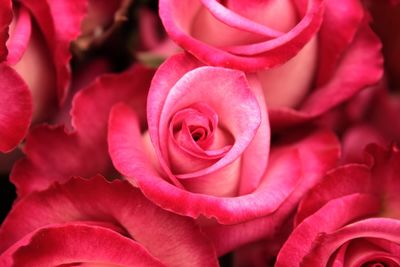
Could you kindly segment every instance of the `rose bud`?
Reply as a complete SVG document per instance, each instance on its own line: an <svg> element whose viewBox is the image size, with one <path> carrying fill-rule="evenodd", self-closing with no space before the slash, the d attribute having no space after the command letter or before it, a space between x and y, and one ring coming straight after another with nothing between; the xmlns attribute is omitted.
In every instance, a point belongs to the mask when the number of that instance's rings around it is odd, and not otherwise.
<svg viewBox="0 0 400 267"><path fill-rule="evenodd" d="M237 69L256 74L261 82L266 102L270 109L270 120L273 129L279 129L301 123L321 115L335 106L347 100L365 87L378 81L382 74L382 60L380 52L380 43L367 24L364 8L359 0L323 1L319 0L297 1L284 0L256 1L229 1L202 0L192 1L160 0L159 5L159 13L169 37L187 51L206 64Z"/></svg>
<svg viewBox="0 0 400 267"><path fill-rule="evenodd" d="M303 199L297 212L295 223L296 227L278 254L275 266L279 267L302 266L399 266L400 222L399 198L400 180L400 152L396 145L386 150L376 145L370 145L367 150L367 164L349 164L333 170Z"/></svg>
<svg viewBox="0 0 400 267"><path fill-rule="evenodd" d="M147 99L147 115L148 131L141 131L137 113L124 103L117 104L112 109L109 122L108 142L110 155L115 167L133 184L139 187L146 196L160 206L176 213L198 219L202 225L214 226L222 224L238 224L265 217L268 225L250 233L244 230L251 228L240 225L236 228L223 229L213 228L208 230L215 243L218 255L225 253L234 247L267 232L272 233L293 210L299 201L299 197L321 178L326 170L334 166L338 157L338 145L335 135L329 131L319 130L299 131L289 137L280 139L270 149L270 133L267 111L261 88L256 79L247 78L243 72L219 67L205 66L188 54L180 54L170 58L158 69L152 81Z"/></svg>

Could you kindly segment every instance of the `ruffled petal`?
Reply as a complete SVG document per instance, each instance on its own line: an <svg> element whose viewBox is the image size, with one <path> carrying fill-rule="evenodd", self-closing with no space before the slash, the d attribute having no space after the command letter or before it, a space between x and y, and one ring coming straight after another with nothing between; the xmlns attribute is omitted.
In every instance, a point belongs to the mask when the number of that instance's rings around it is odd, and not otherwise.
<svg viewBox="0 0 400 267"><path fill-rule="evenodd" d="M0 257L0 262L4 267L13 266L51 266L72 265L109 266L166 266L159 261L151 256L146 249L136 242L106 228L81 224L68 224L64 225L53 225L36 231L22 239Z"/></svg>
<svg viewBox="0 0 400 267"><path fill-rule="evenodd" d="M303 263L307 266L325 266L329 259L329 256L342 244L347 241L365 237L382 239L390 241L396 244L400 244L400 238L399 234L400 228L400 221L386 218L372 218L359 221L348 225L330 234L324 234L318 237L315 242L319 245L316 245L303 260Z"/></svg>
<svg viewBox="0 0 400 267"><path fill-rule="evenodd" d="M289 238L283 246L278 255L275 266L280 267L285 267L298 266L310 252L313 248L315 240L323 233L332 232L353 221L376 213L380 209L379 201L377 198L367 194L352 194L344 197L332 200L314 214L303 221L292 233ZM305 266L325 266L325 264L308 265Z"/></svg>
<svg viewBox="0 0 400 267"><path fill-rule="evenodd" d="M19 201L8 215L0 229L0 251L4 251L26 235L40 228L55 224L79 222L92 225L105 226L140 243L152 255L167 266L218 266L214 250L210 244L202 234L193 220L170 213L159 208L145 198L138 189L132 186L126 181L116 180L108 183L101 175L87 180L79 178L74 178L62 185L56 184L44 191L32 193Z"/></svg>
<svg viewBox="0 0 400 267"><path fill-rule="evenodd" d="M313 132L303 133L299 136L295 134L285 140L282 140L282 144L276 147L272 147L269 166L265 178L270 177L262 182L268 181L276 183L276 187L273 186L267 187L272 191L264 190L265 195L259 195L258 197L267 201L272 201L271 196L279 197L286 197L277 209L273 212L243 223L232 225L219 225L207 227L204 231L212 238L217 251L218 255L222 255L247 243L266 238L275 239L281 238L282 231L291 227L286 223L300 201L308 191L320 181L328 170L335 166L339 155L339 144L334 135L328 131L320 130ZM290 168L294 167L290 164L296 164L300 169L298 174L293 176L289 174ZM297 161L290 162L288 159L291 153L296 153ZM273 171L274 167L282 172L282 177Z"/></svg>
<svg viewBox="0 0 400 267"><path fill-rule="evenodd" d="M186 50L207 64L226 67L235 68L248 71L253 71L265 68L270 68L283 63L291 58L298 53L301 48L314 36L320 26L322 19L323 3L318 0L312 0L308 1L306 9L301 21L292 29L287 34L282 34L263 25L250 20L226 8L216 1L210 0L205 0L200 3L191 1L186 3L167 0L162 0L159 5L159 14L166 30L171 38ZM203 4L213 16L230 27L241 30L245 32L252 32L262 36L266 39L247 45L232 45L228 47L219 48L208 44L193 37L190 32L194 18L202 7ZM305 5L302 1L299 4L296 0L296 6ZM271 36L277 38L270 40Z"/></svg>
<svg viewBox="0 0 400 267"><path fill-rule="evenodd" d="M72 125L74 129L72 132L67 132L61 127L40 126L33 130L28 137L24 150L27 157L16 163L11 174L11 179L16 186L19 197L35 190L40 190L45 188L56 181L62 182L73 176L82 176L87 177L99 173L107 174L114 172L108 155L106 138L108 115L111 108L115 103L129 99L132 106L141 114L145 114L145 99L153 71L138 65L121 74L105 75L78 93L74 98L72 112Z"/></svg>

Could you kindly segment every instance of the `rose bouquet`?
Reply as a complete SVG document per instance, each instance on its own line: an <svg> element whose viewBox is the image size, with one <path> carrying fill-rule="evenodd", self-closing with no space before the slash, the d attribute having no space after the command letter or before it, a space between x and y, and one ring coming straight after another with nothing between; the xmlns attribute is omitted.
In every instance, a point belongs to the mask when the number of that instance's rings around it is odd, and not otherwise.
<svg viewBox="0 0 400 267"><path fill-rule="evenodd" d="M1 181L0 266L244 266L333 266L400 266L400 100L399 96L400 58L400 2L385 0L225 0L94 1L40 0L0 0L0 163Z"/></svg>

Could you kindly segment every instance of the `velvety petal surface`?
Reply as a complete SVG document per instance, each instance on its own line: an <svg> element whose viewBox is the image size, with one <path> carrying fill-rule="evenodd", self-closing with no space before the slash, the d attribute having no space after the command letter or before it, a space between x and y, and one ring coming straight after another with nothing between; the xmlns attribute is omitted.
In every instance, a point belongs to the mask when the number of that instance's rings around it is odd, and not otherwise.
<svg viewBox="0 0 400 267"><path fill-rule="evenodd" d="M109 111L115 103L126 100L137 110L138 114L144 114L145 106L145 99L153 71L137 65L123 73L117 74L104 75L75 96L71 113L73 131L66 131L62 126L40 126L32 130L28 137L24 150L26 157L18 162L14 167L10 178L16 186L19 197L33 191L43 189L56 181L65 181L74 175L87 177L99 173L107 174L114 172L107 151L107 124Z"/></svg>
<svg viewBox="0 0 400 267"><path fill-rule="evenodd" d="M265 68L269 68L283 63L295 55L312 37L316 32L321 24L323 7L321 1L311 0L307 2L307 8L305 11L304 6L300 8L304 13L300 22L288 32L283 34L264 25L256 22L232 11L218 2L213 0L176 2L176 1L164 0L159 2L159 13L166 30L171 38L186 50L207 64L227 67L250 71ZM202 9L207 9L216 19L228 27L240 30L239 34L245 34L249 32L259 35L262 39L247 45L233 45L220 47L210 45L194 37L191 32L193 22L195 17ZM297 7L304 5L303 1L295 1ZM224 30L218 33L224 35Z"/></svg>
<svg viewBox="0 0 400 267"><path fill-rule="evenodd" d="M400 222L399 220L384 218L372 218L370 219L362 220L346 226L331 234L323 234L317 238L319 239L315 241L321 245L315 247L307 256L302 263L307 266L324 266L328 261L331 254L346 241L353 240L359 238L378 238L392 242L397 245L400 244L400 238L399 234L400 228ZM374 255L368 260L372 262L377 261L384 255ZM392 256L398 256L397 254Z"/></svg>
<svg viewBox="0 0 400 267"><path fill-rule="evenodd" d="M0 262L4 267L13 266L62 266L66 265L95 266L166 266L154 258L139 244L134 241L123 236L118 233L106 228L81 224L74 224L70 223L65 225L52 225L35 231L21 240L2 255L0 255Z"/></svg>
<svg viewBox="0 0 400 267"><path fill-rule="evenodd" d="M368 86L377 82L382 77L382 57L380 53L381 44L373 32L365 23L358 31L353 41L348 49L344 52L334 73L328 81L322 85L314 89L312 93L307 97L305 102L296 110L287 108L269 108L271 127L276 129L280 129L307 121L320 115L346 100Z"/></svg>
<svg viewBox="0 0 400 267"><path fill-rule="evenodd" d="M159 208L144 197L141 192L126 181L116 180L108 183L101 175L87 180L76 177L61 185L57 183L45 191L35 192L22 199L15 205L0 229L0 251L3 251L28 234L39 228L55 224L79 222L89 225L105 226L139 243L152 255L167 266L217 266L216 256L213 248L197 227L193 220L173 214Z"/></svg>
<svg viewBox="0 0 400 267"><path fill-rule="evenodd" d="M311 216L304 220L292 233L279 252L275 266L280 267L301 266L305 257L308 255L315 245L316 241L321 234L334 232L341 227L355 220L375 214L379 209L379 199L367 194L350 194L350 195L340 198L332 200ZM326 266L317 264L316 266ZM313 266L315 265L306 265L304 266Z"/></svg>
<svg viewBox="0 0 400 267"><path fill-rule="evenodd" d="M265 178L269 177L270 181L278 178L277 174L270 170L272 166L283 171L281 181L282 183L268 195L259 196L268 200L274 194L283 194L290 182L284 177L290 174L285 172L290 171L290 167L285 165L285 161L288 165L295 164L299 167L300 174L291 178L294 188L290 188L291 192L282 203L277 210L273 212L246 222L233 225L218 225L207 227L204 231L212 238L218 254L222 255L247 243L266 238L275 239L281 238L282 231L290 228L287 221L305 194L323 178L326 172L336 165L337 160L339 156L339 144L335 137L331 132L323 130L314 131L294 134L286 139L281 141L282 143L276 147L272 147L270 158L271 162L267 170L267 174ZM297 161L292 162L288 160L292 152L297 154Z"/></svg>
<svg viewBox="0 0 400 267"><path fill-rule="evenodd" d="M32 102L30 91L25 83L13 69L4 63L0 63L0 152L9 152L17 146L25 136L28 130L30 124L32 113Z"/></svg>

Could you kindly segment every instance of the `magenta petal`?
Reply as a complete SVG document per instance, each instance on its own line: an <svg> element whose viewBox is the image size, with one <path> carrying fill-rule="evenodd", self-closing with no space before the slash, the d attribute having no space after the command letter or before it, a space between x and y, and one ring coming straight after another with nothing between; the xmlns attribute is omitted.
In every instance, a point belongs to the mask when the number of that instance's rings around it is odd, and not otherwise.
<svg viewBox="0 0 400 267"><path fill-rule="evenodd" d="M246 222L234 225L219 225L206 228L205 231L212 239L216 248L218 255L222 255L240 246L253 241L265 238L275 238L275 235L279 235L283 229L288 218L294 211L300 201L309 190L322 179L327 171L336 165L339 155L339 145L335 135L329 131L317 130L314 132L304 133L299 136L296 134L287 140L282 140L282 144L272 148L267 173L260 187L265 185L264 189L257 189L260 193L257 198L264 199L273 200L272 196L276 197L280 197L283 201L275 211ZM281 172L281 176L275 171ZM298 170L294 171L296 167Z"/></svg>
<svg viewBox="0 0 400 267"><path fill-rule="evenodd" d="M362 5L359 0L328 0L324 2L325 6L324 17L319 34L319 54L320 58L317 79L317 84L320 85L324 84L333 74L337 64L343 53L349 46L358 30L364 16L364 11ZM331 38L333 34L336 38Z"/></svg>
<svg viewBox="0 0 400 267"><path fill-rule="evenodd" d="M24 150L26 157L17 163L14 167L10 178L16 186L19 197L33 191L43 189L56 181L62 182L73 176L81 176L88 177L99 173L106 174L114 172L108 154L106 137L109 111L114 104L128 99L132 99L130 103L140 114L144 114L145 99L153 71L137 65L121 74L105 75L74 96L72 112L72 125L75 129L71 132L67 132L61 127L40 126L33 130L28 137Z"/></svg>
<svg viewBox="0 0 400 267"><path fill-rule="evenodd" d="M313 188L307 196L305 196L300 204L297 212L295 221L296 225L300 223L309 216L314 213L324 205L331 200L334 199L357 193L372 194L373 192L373 183L369 168L367 166L353 164L340 167L330 172L318 185Z"/></svg>
<svg viewBox="0 0 400 267"><path fill-rule="evenodd" d="M8 51L7 52L6 42L9 36L8 34L9 30L9 26L12 20L13 15L12 10L12 1L10 0L1 0L0 3L0 62L4 61L6 59Z"/></svg>
<svg viewBox="0 0 400 267"><path fill-rule="evenodd" d="M374 214L379 210L379 201L377 198L370 195L362 194L352 194L341 198L332 200L314 214L303 221L292 233L289 238L283 246L278 255L276 265L278 267L294 267L299 265L312 249L315 241L321 233L331 232L357 219ZM325 264L317 264L315 265L305 265L308 266L325 266Z"/></svg>
<svg viewBox="0 0 400 267"><path fill-rule="evenodd" d="M60 102L64 101L67 93L70 80L70 71L69 62L71 58L70 47L71 42L77 38L80 33L80 24L86 12L87 6L87 1L74 0L50 1L24 0L22 4L29 10L37 22L46 40L48 47L52 54L53 61L56 72L57 88L58 95Z"/></svg>
<svg viewBox="0 0 400 267"><path fill-rule="evenodd" d="M13 208L4 222L0 229L0 251L4 251L26 235L38 229L56 224L66 224L76 222L107 227L112 230L116 230L121 234L139 243L154 257L167 266L218 266L214 250L209 242L203 235L193 220L173 214L161 209L146 199L139 190L131 185L126 181L116 180L108 183L103 177L99 176L87 180L75 178L62 185L56 184L44 191L32 193L19 201ZM97 247L103 244L98 243Z"/></svg>
<svg viewBox="0 0 400 267"><path fill-rule="evenodd" d="M30 92L27 86L15 71L4 63L0 65L0 152L8 152L15 148L18 144L25 136L30 124L32 113L32 101Z"/></svg>
<svg viewBox="0 0 400 267"><path fill-rule="evenodd" d="M384 239L392 242L396 244L400 244L400 238L399 234L400 230L400 222L399 220L384 218L372 218L359 221L348 225L331 234L322 235L317 242L321 244L315 247L303 261L306 266L324 266L328 261L330 255L345 242L351 240L364 237Z"/></svg>
<svg viewBox="0 0 400 267"><path fill-rule="evenodd" d="M165 266L161 262L154 258L139 244L134 241L106 228L81 224L68 224L64 225L53 225L36 231L21 240L9 251L0 256L0 262L4 267L13 266L56 266L74 264L83 264L129 266Z"/></svg>

